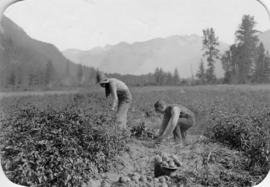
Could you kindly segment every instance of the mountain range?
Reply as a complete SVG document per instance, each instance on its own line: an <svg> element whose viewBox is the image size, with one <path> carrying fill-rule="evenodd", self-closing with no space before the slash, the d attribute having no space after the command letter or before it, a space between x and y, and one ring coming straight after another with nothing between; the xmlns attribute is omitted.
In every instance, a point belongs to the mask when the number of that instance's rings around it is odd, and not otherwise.
<svg viewBox="0 0 270 187"><path fill-rule="evenodd" d="M139 75L140 74L145 74L150 72L154 72L155 68L159 67L166 71L173 71L176 67L181 77L191 77L192 72L195 74L200 62L202 54L202 38L196 35L191 35L181 36L176 35L165 38L157 38L142 42L136 42L131 44L123 42L116 45L108 45L104 47L99 47L86 51L82 51L74 49L67 50L63 52L64 56L72 61L86 65L95 67L103 71L112 73L131 74ZM221 42L220 49L222 51L228 48L227 44ZM217 73L222 75L221 66L217 65Z"/></svg>
<svg viewBox="0 0 270 187"><path fill-rule="evenodd" d="M202 37L194 34L192 35L183 35L185 36L176 35L164 38L157 38L142 42L128 43L124 42L114 45L108 45L104 47L98 47L85 51L74 49L70 49L63 51L64 56L72 61L97 68L106 72L126 74L134 74L136 75L149 73L154 71L156 67L160 67L167 71L173 71L176 67L180 75L183 78L191 77L192 74L195 75L198 69L202 56ZM259 37L265 45L266 49L270 50L270 30L260 34ZM220 61L216 65L216 74L218 77L222 77L224 73ZM220 41L219 49L221 53L228 49L230 45Z"/></svg>

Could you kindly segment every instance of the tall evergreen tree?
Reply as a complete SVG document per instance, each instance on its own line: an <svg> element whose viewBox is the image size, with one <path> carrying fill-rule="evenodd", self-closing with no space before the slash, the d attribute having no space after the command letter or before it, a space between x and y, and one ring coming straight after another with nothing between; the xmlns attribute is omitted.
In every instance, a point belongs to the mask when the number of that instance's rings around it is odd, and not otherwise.
<svg viewBox="0 0 270 187"><path fill-rule="evenodd" d="M82 83L83 73L83 68L81 64L78 64L77 67L77 79L80 85Z"/></svg>
<svg viewBox="0 0 270 187"><path fill-rule="evenodd" d="M266 52L265 64L264 73L263 72L264 77L264 81L270 83L270 56L268 52Z"/></svg>
<svg viewBox="0 0 270 187"><path fill-rule="evenodd" d="M248 15L244 15L242 19L242 22L235 34L236 36L236 46L238 49L239 60L238 61L238 79L239 83L245 83L249 81L252 73L252 67L254 63L256 58L256 54L257 50L256 51L258 40L258 36L256 35L257 31L254 28L256 24L256 23L253 16Z"/></svg>
<svg viewBox="0 0 270 187"><path fill-rule="evenodd" d="M16 76L14 70L12 70L9 75L8 80L7 78L8 82L7 84L10 86L15 86L16 80Z"/></svg>
<svg viewBox="0 0 270 187"><path fill-rule="evenodd" d="M222 55L221 59L223 70L225 71L224 78L224 83L238 83L239 75L239 62L241 59L239 53L240 53L240 49L238 48L236 44L234 44L230 46L229 50L225 51L226 52Z"/></svg>
<svg viewBox="0 0 270 187"><path fill-rule="evenodd" d="M215 62L218 58L219 60L219 51L217 47L219 46L218 38L216 37L215 32L213 28L210 28L203 30L203 48L204 52L203 56L205 56L208 63L207 65L206 74L206 79L208 83L213 83L216 81L215 70Z"/></svg>
<svg viewBox="0 0 270 187"><path fill-rule="evenodd" d="M232 81L233 71L232 58L232 54L231 49L227 51L222 55L221 60L222 66L225 73L224 74L224 81L222 82L227 83L231 83Z"/></svg>
<svg viewBox="0 0 270 187"><path fill-rule="evenodd" d="M173 83L174 85L178 85L180 83L180 79L178 70L176 67L174 70L173 79Z"/></svg>
<svg viewBox="0 0 270 187"><path fill-rule="evenodd" d="M38 82L37 77L36 69L32 69L28 74L28 86L34 87L37 86Z"/></svg>
<svg viewBox="0 0 270 187"><path fill-rule="evenodd" d="M21 86L19 85L23 84L23 80L24 82L23 77L24 79L22 67L20 65L18 66L17 67L15 71L16 73L15 72L16 76L16 80L15 85L17 86Z"/></svg>
<svg viewBox="0 0 270 187"><path fill-rule="evenodd" d="M260 83L260 82L264 82L265 77L264 73L266 66L266 58L265 49L262 43L260 43L259 47L258 45L257 54L257 60L255 62L255 66L254 70L253 79L254 81Z"/></svg>
<svg viewBox="0 0 270 187"><path fill-rule="evenodd" d="M197 71L196 76L199 80L201 84L204 84L206 81L206 76L204 64L203 60L201 58L201 60L198 72Z"/></svg>
<svg viewBox="0 0 270 187"><path fill-rule="evenodd" d="M154 75L155 81L157 85L161 85L162 79L162 73L163 73L162 69L157 67L155 70Z"/></svg>
<svg viewBox="0 0 270 187"><path fill-rule="evenodd" d="M167 85L174 85L174 81L173 76L171 72L168 72L164 74L165 78L164 83L162 84Z"/></svg>
<svg viewBox="0 0 270 187"><path fill-rule="evenodd" d="M69 76L70 74L70 62L68 60L66 63L66 76Z"/></svg>
<svg viewBox="0 0 270 187"><path fill-rule="evenodd" d="M55 70L53 65L51 61L48 61L46 65L45 74L45 84L47 85L51 83L53 81L54 77Z"/></svg>

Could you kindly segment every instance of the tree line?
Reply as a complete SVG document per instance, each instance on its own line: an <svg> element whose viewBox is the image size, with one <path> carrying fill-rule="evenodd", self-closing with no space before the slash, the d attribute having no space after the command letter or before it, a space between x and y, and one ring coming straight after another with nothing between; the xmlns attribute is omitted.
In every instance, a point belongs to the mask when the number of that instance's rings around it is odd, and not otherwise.
<svg viewBox="0 0 270 187"><path fill-rule="evenodd" d="M31 65L31 67L27 66L23 63L10 63L5 70L1 75L1 80L0 84L2 89L35 89L39 88L48 89L59 87L81 86L85 86L90 84L94 84L96 71L94 68L87 67L80 64L74 64L69 61L66 62L64 74L59 72L55 66L49 59L45 65Z"/></svg>
<svg viewBox="0 0 270 187"><path fill-rule="evenodd" d="M235 33L235 43L230 46L228 50L221 54L218 49L219 43L213 28L208 28L203 31L203 57L201 60L198 71L196 75L197 79L197 83L202 84L212 84L217 83L217 79L215 75L215 63L221 62L225 73L224 74L223 83L231 84L232 83L236 84L255 83L265 83L270 82L270 57L268 51L265 50L263 43L259 41L258 32L255 28L256 24L254 17L249 15L245 15L242 17L242 21L238 29ZM207 66L205 68L205 61L207 62Z"/></svg>
<svg viewBox="0 0 270 187"><path fill-rule="evenodd" d="M173 72L168 71L164 71L162 68L158 67L157 67L153 73L150 73L142 75L124 75L116 73L112 73L107 75L110 77L112 77L120 79L124 81L129 85L138 86L156 85L160 86L167 85L179 85L181 84L181 80L177 69L176 67Z"/></svg>
<svg viewBox="0 0 270 187"><path fill-rule="evenodd" d="M95 80L96 74L99 70L78 64L73 64L67 60L65 67L64 74L59 74L55 66L52 61L48 61L45 66L35 65L37 66L25 67L24 63L18 64L12 64L6 69L6 73L1 75L1 87L7 89L41 89L39 88L47 89L51 89L59 87L68 87L87 86L95 84ZM116 73L107 73L108 77L113 77L118 78L124 81L129 85L137 86L156 85L162 86L163 85L181 85L181 80L177 69L175 68L173 72L165 71L161 68L156 68L154 72L143 75L124 75Z"/></svg>

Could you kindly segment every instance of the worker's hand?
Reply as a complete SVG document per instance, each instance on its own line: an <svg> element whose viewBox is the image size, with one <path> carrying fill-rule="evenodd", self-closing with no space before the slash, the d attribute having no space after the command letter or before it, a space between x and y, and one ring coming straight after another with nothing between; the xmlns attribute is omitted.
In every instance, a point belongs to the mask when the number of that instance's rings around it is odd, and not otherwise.
<svg viewBox="0 0 270 187"><path fill-rule="evenodd" d="M114 111L115 111L117 107L117 103L112 103L111 106L111 110Z"/></svg>

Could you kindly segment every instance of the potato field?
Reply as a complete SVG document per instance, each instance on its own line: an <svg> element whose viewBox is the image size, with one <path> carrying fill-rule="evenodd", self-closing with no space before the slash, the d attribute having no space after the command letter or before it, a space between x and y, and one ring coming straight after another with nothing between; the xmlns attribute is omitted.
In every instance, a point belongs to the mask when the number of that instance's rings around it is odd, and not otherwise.
<svg viewBox="0 0 270 187"><path fill-rule="evenodd" d="M252 186L261 182L267 174L270 168L270 85L246 86L224 86L164 87L137 87L131 88L133 99L128 115L128 130L119 130L115 125L114 112L110 110L112 102L111 98L105 99L105 93L100 89L95 87L74 92L47 94L12 95L1 99L1 134L0 138L2 166L8 178L15 183L28 186L148 186ZM153 143L158 131L162 118L154 111L153 104L159 99L163 99L169 103L179 103L191 109L196 115L196 125L188 131L188 145L176 145L172 139L163 143L159 146L154 146ZM177 163L177 169L173 172L159 176L155 176L157 163L165 160L172 164Z"/></svg>

